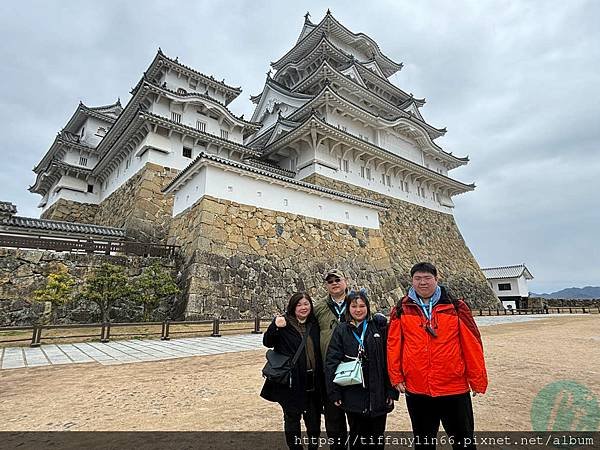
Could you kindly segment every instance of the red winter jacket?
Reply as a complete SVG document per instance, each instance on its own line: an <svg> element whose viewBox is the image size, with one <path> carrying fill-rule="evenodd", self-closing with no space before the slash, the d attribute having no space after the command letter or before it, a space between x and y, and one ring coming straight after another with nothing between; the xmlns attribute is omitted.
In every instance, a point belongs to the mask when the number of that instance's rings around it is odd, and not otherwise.
<svg viewBox="0 0 600 450"><path fill-rule="evenodd" d="M455 307L442 287L442 296L433 308L431 324L438 337L433 337L425 328L427 321L422 309L411 299L407 296L402 299L400 316L397 307L392 310L387 343L387 361L389 378L393 387L402 382L406 383L407 392L432 396L442 396L466 393L470 390L480 393L485 393L488 384L481 337L470 310L464 301L458 300Z"/></svg>

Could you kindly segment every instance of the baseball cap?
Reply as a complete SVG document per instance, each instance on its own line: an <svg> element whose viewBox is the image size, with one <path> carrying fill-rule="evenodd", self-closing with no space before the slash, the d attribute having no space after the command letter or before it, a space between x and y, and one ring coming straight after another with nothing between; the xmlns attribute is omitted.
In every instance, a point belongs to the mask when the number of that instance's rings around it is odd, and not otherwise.
<svg viewBox="0 0 600 450"><path fill-rule="evenodd" d="M345 279L346 278L344 274L341 270L337 269L330 269L326 274L324 278L324 280L327 280L328 278L333 276L341 279Z"/></svg>

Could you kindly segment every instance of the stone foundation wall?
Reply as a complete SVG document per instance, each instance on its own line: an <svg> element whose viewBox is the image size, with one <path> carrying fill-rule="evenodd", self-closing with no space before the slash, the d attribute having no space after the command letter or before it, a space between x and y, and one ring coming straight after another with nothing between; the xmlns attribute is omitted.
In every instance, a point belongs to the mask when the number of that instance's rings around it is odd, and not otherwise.
<svg viewBox="0 0 600 450"><path fill-rule="evenodd" d="M333 266L342 268L354 282L367 287L380 304L397 301L402 294L381 236L377 230L358 228L341 224L251 207L209 197L205 197L192 207L173 219L169 243L181 245L184 251L183 273L188 299L186 318L210 318L216 315L229 318L264 316L284 309L290 295L297 290L307 291L314 296L324 295L322 275Z"/></svg>
<svg viewBox="0 0 600 450"><path fill-rule="evenodd" d="M322 176L315 174L308 177L304 181L381 202L390 207L385 213L380 213L380 222L383 241L391 262L391 268L399 282L406 286L410 285L409 271L414 264L421 261L429 261L437 266L442 283L450 288L455 295L465 298L472 306L495 307L499 305L499 301L489 286L480 268L465 242L452 215L442 213Z"/></svg>
<svg viewBox="0 0 600 450"><path fill-rule="evenodd" d="M42 213L40 217L43 219L72 222L87 223L94 223L94 219L98 211L99 207L98 205L86 203L81 203L63 199L59 199L52 205Z"/></svg>
<svg viewBox="0 0 600 450"><path fill-rule="evenodd" d="M134 278L142 273L142 269L152 264L158 258L147 258L127 256L114 256L60 253L47 251L8 249L0 248L0 326L24 326L34 324L44 311L44 304L33 301L34 290L45 287L47 275L60 269L66 269L75 280L77 289L81 287L85 278L95 268L106 262L126 267L130 277ZM58 309L58 323L73 323L98 322L100 313L89 303L76 300ZM115 306L110 319L115 322L139 321L142 317L142 307L138 304L124 301ZM162 306L157 313L157 318L171 313L179 306L173 302ZM177 270L175 262L165 259L158 259L164 267L176 274Z"/></svg>
<svg viewBox="0 0 600 450"><path fill-rule="evenodd" d="M496 305L497 301L463 241L451 216L442 215L425 218L426 213L418 207L403 214L411 216L411 224L397 224L398 213L386 214L387 227L380 230L357 227L242 205L206 196L172 220L169 243L182 246L184 260L182 266L184 291L187 295L186 318L195 319L217 316L228 318L263 316L283 310L290 295L297 290L305 290L317 297L326 295L322 277L328 268L337 267L345 271L352 286L365 287L380 309L385 311L399 299L410 284L408 270L417 260L430 260L439 265L445 282L458 295L466 295L472 304L479 306ZM429 219L441 223L442 229L428 229ZM420 251L420 246L429 246L428 250Z"/></svg>
<svg viewBox="0 0 600 450"><path fill-rule="evenodd" d="M162 194L162 189L168 185L179 172L175 169L166 168L155 164L148 163L138 172L100 204L98 212L93 220L95 224L107 226L125 228L128 237L145 242L162 242L166 239L172 215L173 197Z"/></svg>
<svg viewBox="0 0 600 450"><path fill-rule="evenodd" d="M576 308L587 307L596 308L600 307L600 299L547 299L539 297L529 297L529 307L543 307L543 305L547 305L549 307L578 307Z"/></svg>

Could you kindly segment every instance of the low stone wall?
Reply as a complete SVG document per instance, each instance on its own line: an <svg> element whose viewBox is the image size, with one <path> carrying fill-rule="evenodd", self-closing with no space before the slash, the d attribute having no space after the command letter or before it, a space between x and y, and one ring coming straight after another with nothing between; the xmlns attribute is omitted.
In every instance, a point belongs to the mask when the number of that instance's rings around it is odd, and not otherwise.
<svg viewBox="0 0 600 450"><path fill-rule="evenodd" d="M105 263L125 266L130 277L134 278L142 273L142 269L153 263L158 258L149 258L126 256L114 256L60 253L47 251L8 249L0 248L0 326L9 326L30 325L36 322L44 310L44 304L33 301L34 290L45 287L47 275L60 269L66 269L75 280L76 290L81 287L86 276L89 276L93 269ZM95 322L99 320L99 312L89 303L76 300L58 309L58 323L78 323ZM111 320L115 322L141 321L142 306L125 301L116 305L111 315ZM158 259L164 267L176 274L177 270L175 262L165 259ZM177 305L163 305L157 314L157 318L176 309Z"/></svg>
<svg viewBox="0 0 600 450"><path fill-rule="evenodd" d="M536 305L536 307L541 307L546 304L549 307L591 307L595 308L600 307L600 299L547 299L539 297L529 297L529 305Z"/></svg>
<svg viewBox="0 0 600 450"><path fill-rule="evenodd" d="M144 242L164 242L167 236L172 215L173 197L162 194L162 189L168 185L178 173L177 169L172 169L149 163L101 203L93 222L99 225L125 228L128 237Z"/></svg>
<svg viewBox="0 0 600 450"><path fill-rule="evenodd" d="M186 317L195 319L216 316L230 318L262 316L283 310L291 293L298 290L307 291L314 296L325 296L322 275L333 266L345 271L354 286L366 288L380 309L387 310L399 299L410 284L409 269L417 261L430 260L439 265L443 279L457 295L466 295L472 305L485 306L498 304L473 258L462 240L451 216L428 218L421 209L401 212L407 216L413 212L410 223L402 223L395 211L386 217L388 227L380 230L357 227L242 205L205 196L189 209L173 219L168 243L182 246L184 252L183 273L185 290L188 299ZM429 228L429 220L436 220L439 228Z"/></svg>
<svg viewBox="0 0 600 450"><path fill-rule="evenodd" d="M85 223L94 223L94 220L99 208L98 205L86 203L81 203L63 199L59 199L39 216L43 219L62 221Z"/></svg>

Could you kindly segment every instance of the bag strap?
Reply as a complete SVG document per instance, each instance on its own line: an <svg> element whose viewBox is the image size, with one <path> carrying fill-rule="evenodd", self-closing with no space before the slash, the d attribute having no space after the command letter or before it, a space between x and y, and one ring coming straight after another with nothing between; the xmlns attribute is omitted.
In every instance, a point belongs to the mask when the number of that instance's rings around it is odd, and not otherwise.
<svg viewBox="0 0 600 450"><path fill-rule="evenodd" d="M312 324L307 322L306 331L303 336L302 341L296 352L293 357L291 362L291 366L294 367L299 359L300 355L306 344L306 343L310 330Z"/></svg>

